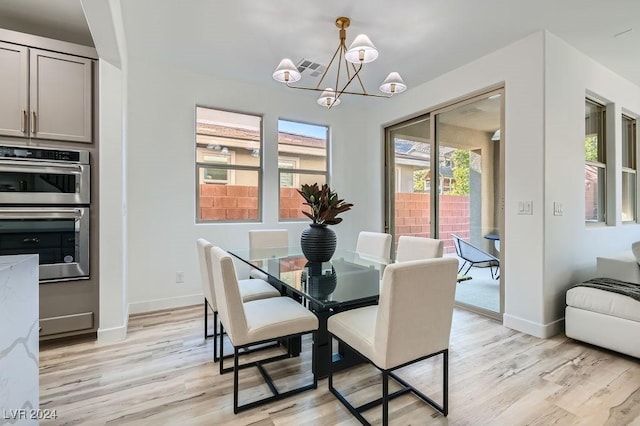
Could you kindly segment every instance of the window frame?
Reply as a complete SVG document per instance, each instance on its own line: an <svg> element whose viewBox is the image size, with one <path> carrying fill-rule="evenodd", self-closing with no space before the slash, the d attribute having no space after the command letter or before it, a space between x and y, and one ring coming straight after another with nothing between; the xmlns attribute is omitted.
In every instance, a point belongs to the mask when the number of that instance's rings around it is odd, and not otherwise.
<svg viewBox="0 0 640 426"><path fill-rule="evenodd" d="M297 157L282 156L278 155L279 183L279 187L282 188L281 184L282 182L282 173L288 173L282 170L292 170L288 174L292 174L292 184L291 188L296 188L300 186L299 180L299 176L292 171L299 169L300 159ZM291 163L293 167L281 167L281 163Z"/></svg>
<svg viewBox="0 0 640 426"><path fill-rule="evenodd" d="M588 220L585 213L585 225L603 225L607 223L607 196L608 192L607 165L607 112L608 108L606 103L587 96L584 103L586 109L586 104L591 104L600 108L601 127L599 130L597 145L598 161L587 160L586 155L586 149L584 149L585 161L585 173L586 171L586 166L595 167L597 170L602 171L603 183L598 179L598 186L601 192L597 200L598 216L595 220ZM585 123L585 127L583 143L586 142L586 138L591 134L587 134L588 130ZM587 188L585 182L585 198Z"/></svg>
<svg viewBox="0 0 640 426"><path fill-rule="evenodd" d="M202 182L206 183L217 184L235 185L235 170L231 170L220 166L233 165L235 164L235 153L236 152L232 151L227 154L218 153L214 153L210 154L206 153L203 154L203 159L202 163L212 166L210 167L204 167L198 169L203 172L203 176L201 176ZM209 168L223 169L227 171L227 179L224 180L208 179L205 177L206 171ZM207 156L216 156L225 158L228 161L224 162L208 162L206 159Z"/></svg>
<svg viewBox="0 0 640 426"><path fill-rule="evenodd" d="M632 220L624 220L622 217L623 211L623 206L620 207L620 216L623 224L638 223L638 182L638 175L637 171L638 165L638 145L637 136L638 132L637 123L637 118L630 114L623 113L621 115L621 137L622 149L624 150L624 144L628 143L628 159L631 166L625 164L623 159L621 166L621 190L624 197L624 189L625 175L632 175L631 180L635 185L635 189L631 192L634 198L629 204L633 207ZM631 126L630 133L627 128L627 120ZM630 135L630 139L625 141L625 135Z"/></svg>
<svg viewBox="0 0 640 426"><path fill-rule="evenodd" d="M194 111L194 148L195 190L196 194L195 211L195 223L256 223L262 221L263 205L263 198L262 193L264 169L264 159L262 155L264 144L264 114L232 110L221 108L208 106L196 103ZM233 149L227 154L220 152L213 152L212 155L227 155L230 160L228 164L220 163L210 163L203 161L199 161L198 154L198 148L206 144L198 142L198 135L210 137L212 135L206 135L198 132L198 121L199 117L198 112L198 108L253 117L259 119L259 132L258 147L253 149L258 149L260 154L258 157L258 166L242 165L236 163L236 153ZM249 219L201 219L201 205L200 185L202 176L202 183L214 185L235 185L236 179L236 172L241 171L257 172L257 217ZM228 170L228 178L227 183L217 182L206 182L202 175L206 169L214 167ZM228 137L229 140L241 140L241 138ZM213 136L217 139L225 139L225 136Z"/></svg>

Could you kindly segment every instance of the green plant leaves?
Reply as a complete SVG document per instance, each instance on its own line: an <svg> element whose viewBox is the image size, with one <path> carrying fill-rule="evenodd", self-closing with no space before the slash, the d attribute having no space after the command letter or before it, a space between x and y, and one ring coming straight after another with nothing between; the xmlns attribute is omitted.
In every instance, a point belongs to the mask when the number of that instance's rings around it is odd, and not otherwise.
<svg viewBox="0 0 640 426"><path fill-rule="evenodd" d="M340 199L337 193L331 190L327 184L323 184L320 188L317 183L311 185L307 184L302 185L300 189L297 190L306 202L302 204L311 206L311 213L304 211L301 212L311 219L313 223L331 225L340 223L343 219L337 217L337 215L350 210L353 204L347 203L342 199Z"/></svg>

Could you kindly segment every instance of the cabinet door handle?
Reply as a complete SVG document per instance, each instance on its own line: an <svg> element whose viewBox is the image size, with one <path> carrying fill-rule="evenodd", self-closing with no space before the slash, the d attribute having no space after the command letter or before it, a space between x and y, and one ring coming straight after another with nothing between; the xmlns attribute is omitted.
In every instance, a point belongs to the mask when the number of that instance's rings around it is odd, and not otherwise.
<svg viewBox="0 0 640 426"><path fill-rule="evenodd" d="M33 111L32 112L31 129L31 133L34 134L36 133L36 113L37 112Z"/></svg>
<svg viewBox="0 0 640 426"><path fill-rule="evenodd" d="M24 133L26 132L27 112L26 110L22 110L21 123L21 132Z"/></svg>

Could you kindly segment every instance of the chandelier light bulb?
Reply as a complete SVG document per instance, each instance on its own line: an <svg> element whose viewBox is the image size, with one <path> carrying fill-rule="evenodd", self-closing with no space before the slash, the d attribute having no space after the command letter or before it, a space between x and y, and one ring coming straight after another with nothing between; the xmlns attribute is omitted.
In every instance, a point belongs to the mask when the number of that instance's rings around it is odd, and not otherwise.
<svg viewBox="0 0 640 426"><path fill-rule="evenodd" d="M345 59L351 63L360 64L373 62L379 55L378 51L369 38L363 34L359 34L352 43L345 54Z"/></svg>
<svg viewBox="0 0 640 426"><path fill-rule="evenodd" d="M327 88L322 92L321 96L317 99L317 103L322 106L329 108L339 105L342 101L338 98L336 98L336 92L331 88Z"/></svg>
<svg viewBox="0 0 640 426"><path fill-rule="evenodd" d="M287 58L283 58L276 69L273 73L273 77L276 81L284 83L295 83L301 79L301 74L291 60Z"/></svg>
<svg viewBox="0 0 640 426"><path fill-rule="evenodd" d="M407 87L400 75L396 72L391 72L386 78L383 82L379 88L381 92L393 95L393 94L398 93L404 92L407 88Z"/></svg>

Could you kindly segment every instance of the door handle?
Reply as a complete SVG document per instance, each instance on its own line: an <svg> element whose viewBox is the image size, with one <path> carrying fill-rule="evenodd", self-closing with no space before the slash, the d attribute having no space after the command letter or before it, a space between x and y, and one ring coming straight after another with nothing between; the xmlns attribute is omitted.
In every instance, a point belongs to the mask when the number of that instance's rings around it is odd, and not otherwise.
<svg viewBox="0 0 640 426"><path fill-rule="evenodd" d="M40 242L40 239L36 237L31 237L33 238L24 238L23 241L25 243L36 243L36 244Z"/></svg>
<svg viewBox="0 0 640 426"><path fill-rule="evenodd" d="M32 112L31 129L31 133L34 134L36 133L36 113L37 112L33 111Z"/></svg>
<svg viewBox="0 0 640 426"><path fill-rule="evenodd" d="M22 110L21 121L21 132L24 133L27 131L26 128L27 116L27 112L26 110Z"/></svg>

